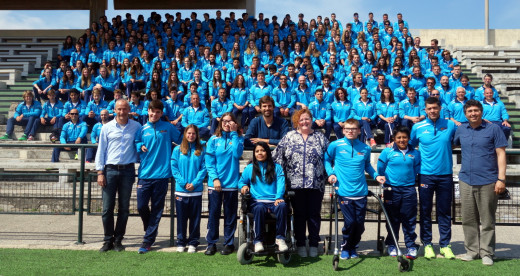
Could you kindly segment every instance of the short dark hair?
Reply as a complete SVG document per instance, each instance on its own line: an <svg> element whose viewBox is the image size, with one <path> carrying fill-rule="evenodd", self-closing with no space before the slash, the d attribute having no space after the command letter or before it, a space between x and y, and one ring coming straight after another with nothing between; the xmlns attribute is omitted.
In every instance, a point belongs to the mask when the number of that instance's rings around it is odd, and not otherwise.
<svg viewBox="0 0 520 276"><path fill-rule="evenodd" d="M441 107L441 103L439 99L435 97L430 97L425 100L425 106L429 104L435 104L439 106L440 107Z"/></svg>
<svg viewBox="0 0 520 276"><path fill-rule="evenodd" d="M395 141L395 138L399 132L404 133L409 137L410 137L410 129L406 126L400 126L396 128L393 133L392 137Z"/></svg>
<svg viewBox="0 0 520 276"><path fill-rule="evenodd" d="M262 106L262 104L269 103L270 103L274 106L273 107L275 106L274 99L271 97L266 95L266 96L261 97L259 100L259 106Z"/></svg>
<svg viewBox="0 0 520 276"><path fill-rule="evenodd" d="M151 109L158 109L162 111L164 107L164 106L161 100L159 100L155 99L157 100L152 100L149 105L148 107L149 111Z"/></svg>
<svg viewBox="0 0 520 276"><path fill-rule="evenodd" d="M463 107L464 113L466 113L466 110L470 107L476 106L482 112L483 112L483 108L482 103L476 100L472 99L466 102Z"/></svg>

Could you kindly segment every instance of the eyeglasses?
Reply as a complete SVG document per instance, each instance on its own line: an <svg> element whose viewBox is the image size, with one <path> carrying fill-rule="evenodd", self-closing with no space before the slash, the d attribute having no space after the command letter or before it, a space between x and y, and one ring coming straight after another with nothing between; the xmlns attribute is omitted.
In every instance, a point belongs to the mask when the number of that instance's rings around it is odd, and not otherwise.
<svg viewBox="0 0 520 276"><path fill-rule="evenodd" d="M401 71L398 69L393 69L394 72Z"/></svg>
<svg viewBox="0 0 520 276"><path fill-rule="evenodd" d="M71 115L79 115L79 113L68 113Z"/></svg>
<svg viewBox="0 0 520 276"><path fill-rule="evenodd" d="M230 120L223 120L222 123L224 124L228 124L234 121Z"/></svg>
<svg viewBox="0 0 520 276"><path fill-rule="evenodd" d="M347 132L354 132L359 129L357 128L342 128Z"/></svg>

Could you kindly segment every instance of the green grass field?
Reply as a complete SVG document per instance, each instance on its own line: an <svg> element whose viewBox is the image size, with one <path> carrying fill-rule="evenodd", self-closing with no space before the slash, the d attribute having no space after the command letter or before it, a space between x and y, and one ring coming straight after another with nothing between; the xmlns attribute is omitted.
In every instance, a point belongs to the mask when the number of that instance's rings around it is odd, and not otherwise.
<svg viewBox="0 0 520 276"><path fill-rule="evenodd" d="M151 252L142 256L134 252L115 252L101 253L94 251L51 250L9 249L0 249L0 275L253 275L337 275L347 273L351 275L405 275L398 271L398 265L396 259L391 257L373 257L363 256L359 259L346 261L340 260L340 271L334 272L332 268L332 256L321 256L315 259L309 258L302 259L294 255L292 261L285 267L271 258L254 258L252 265L241 265L237 262L236 255L222 256L218 254L214 256L206 256L201 253L193 254L181 253ZM518 275L520 268L520 260L496 260L495 265L491 267L484 267L479 260L467 263L457 260L451 260L437 259L429 261L423 258L419 258L414 262L412 271L404 274L416 275Z"/></svg>

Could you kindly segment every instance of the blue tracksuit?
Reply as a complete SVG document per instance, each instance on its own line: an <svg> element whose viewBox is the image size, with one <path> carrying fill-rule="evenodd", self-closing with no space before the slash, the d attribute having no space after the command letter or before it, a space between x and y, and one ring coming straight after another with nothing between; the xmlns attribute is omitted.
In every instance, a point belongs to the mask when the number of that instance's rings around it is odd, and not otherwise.
<svg viewBox="0 0 520 276"><path fill-rule="evenodd" d="M238 136L237 132L222 132L222 136L212 136L206 145L206 153L205 160L208 173L208 192L209 206L208 233L206 237L209 245L215 244L218 240L219 236L219 221L221 213L221 207L224 203L224 232L225 240L224 245L233 245L236 226L236 222L238 203L237 191L239 178L239 161L243 152L244 144L244 137ZM222 187L222 191L218 192L214 190L214 179L219 179Z"/></svg>
<svg viewBox="0 0 520 276"><path fill-rule="evenodd" d="M464 105L467 101L465 98L463 102L459 101L455 98L454 100L449 103L448 107L449 115L450 119L454 119L461 123L467 122L467 119L464 113L463 107Z"/></svg>
<svg viewBox="0 0 520 276"><path fill-rule="evenodd" d="M440 118L434 122L428 118L412 126L411 137L410 142L412 146L419 146L422 161L421 161L419 194L420 202L420 220L421 228L420 237L424 245L432 244L431 215L433 203L433 194L436 193L437 209L437 218L439 225L440 238L439 243L442 248L450 244L451 236L451 207L453 183L452 176L453 169L452 150L452 142L456 127L453 121Z"/></svg>
<svg viewBox="0 0 520 276"><path fill-rule="evenodd" d="M370 160L371 148L357 139L351 140L343 138L330 143L325 156L325 168L328 175L334 175L338 178L335 186L340 187L337 191L340 207L344 217L343 237L342 250L353 251L361 240L361 236L364 231L364 224L366 212L368 188L365 176L366 171L373 179L379 175L370 164Z"/></svg>
<svg viewBox="0 0 520 276"><path fill-rule="evenodd" d="M379 118L379 114L386 118L397 116L396 120L399 114L399 104L395 102L393 103L388 103L378 102L376 108L376 112L378 117L378 121L377 125L379 129L383 129L385 134L384 139L384 143L391 143L391 138L393 131L397 124L397 121L391 124Z"/></svg>
<svg viewBox="0 0 520 276"><path fill-rule="evenodd" d="M87 126L85 122L79 121L75 124L71 121L65 124L62 129L60 137L60 144L74 144L79 137L82 143L86 143ZM60 152L65 148L54 148L52 153L51 162L59 162Z"/></svg>
<svg viewBox="0 0 520 276"><path fill-rule="evenodd" d="M344 137L343 132L341 126L337 123L341 122L344 122L349 119L352 118L353 114L353 108L352 104L348 101L342 102L336 101L331 104L331 115L333 119L333 128L335 133L338 138L339 139L340 139Z"/></svg>
<svg viewBox="0 0 520 276"><path fill-rule="evenodd" d="M373 137L371 126L375 125L375 121L377 116L376 109L376 104L372 100L368 99L369 100L365 103L360 100L356 102L353 106L352 114L353 118L359 121L361 129L361 133L360 137L361 141L366 141L366 139L372 139ZM366 120L362 120L363 117L366 117L370 119L370 122Z"/></svg>
<svg viewBox="0 0 520 276"><path fill-rule="evenodd" d="M139 179L159 179L168 178L172 176L169 164L169 160L171 149L171 143L181 144L182 136L169 122L161 121L161 120L155 123L148 122L137 132L135 140L136 148L139 153L141 162L139 169ZM142 145L146 147L148 151L144 152L141 149Z"/></svg>

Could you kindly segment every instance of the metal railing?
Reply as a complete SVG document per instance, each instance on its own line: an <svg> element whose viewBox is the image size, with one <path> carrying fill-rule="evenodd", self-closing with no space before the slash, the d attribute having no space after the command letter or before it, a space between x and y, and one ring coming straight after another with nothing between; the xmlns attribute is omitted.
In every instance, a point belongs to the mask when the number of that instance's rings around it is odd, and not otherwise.
<svg viewBox="0 0 520 276"><path fill-rule="evenodd" d="M85 211L88 215L100 215L102 210L101 189L96 189L96 174L85 169L85 148L95 148L97 145L87 144L0 144L0 151L4 148L42 148L71 147L78 148L80 160L77 164L76 173L63 173L47 172L36 173L6 172L4 168L0 168L0 213L23 214L61 214L68 215L78 213L78 236L77 243L83 243L83 216ZM506 185L512 198L508 200L500 200L497 211L497 225L520 225L520 183L509 179L514 178L520 179L520 177L510 176ZM174 246L174 224L175 210L174 183L172 179L167 197L171 200L166 200L164 216L170 217L170 245ZM452 207L452 223L461 224L460 205L460 200L457 193L458 187L456 182ZM325 194L322 206L322 218L326 220L330 219L330 200L331 186L326 186ZM130 210L132 215L138 215L135 188L132 192ZM368 183L370 190L375 193L381 193L381 188L377 183L370 179ZM207 216L207 193L203 192L203 216ZM507 150L508 157L520 157L520 150ZM379 206L375 200L369 200L368 209L378 210ZM377 221L378 215L368 212L366 221ZM61 184L56 185L56 178L67 178L66 185ZM460 150L454 150L454 154L460 159ZM374 149L373 153L380 153L381 149ZM435 221L435 203L434 203L433 217ZM40 181L33 181L36 177ZM24 169L30 169L29 165ZM87 195L85 199L85 187Z"/></svg>

